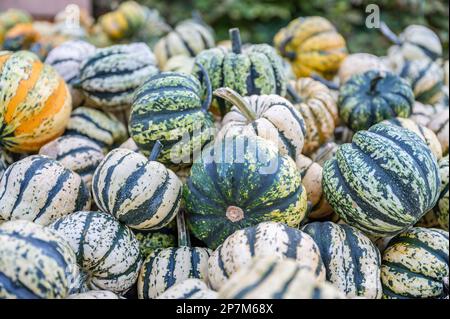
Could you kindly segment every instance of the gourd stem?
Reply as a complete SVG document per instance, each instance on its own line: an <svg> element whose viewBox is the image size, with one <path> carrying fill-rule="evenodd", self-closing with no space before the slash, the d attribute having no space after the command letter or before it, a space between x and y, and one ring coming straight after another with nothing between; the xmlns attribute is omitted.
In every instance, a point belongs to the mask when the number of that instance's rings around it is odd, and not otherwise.
<svg viewBox="0 0 450 319"><path fill-rule="evenodd" d="M162 143L158 140L157 140L152 149L149 158L150 161L156 161L163 147Z"/></svg>
<svg viewBox="0 0 450 319"><path fill-rule="evenodd" d="M206 85L206 97L202 105L202 109L204 112L208 111L212 101L212 86L208 72L206 70L202 64L196 61L195 65L200 69L201 73L202 81L200 81Z"/></svg>
<svg viewBox="0 0 450 319"><path fill-rule="evenodd" d="M328 88L331 90L335 90L335 91L339 90L339 86L332 82L325 79L319 75L317 74L311 74L311 78L314 80L319 82L323 84Z"/></svg>
<svg viewBox="0 0 450 319"><path fill-rule="evenodd" d="M397 45L401 45L402 43L402 42L398 36L390 29L384 21L381 21L380 26L380 30L381 32L388 40Z"/></svg>
<svg viewBox="0 0 450 319"><path fill-rule="evenodd" d="M188 232L186 227L185 214L183 209L180 209L178 213L177 214L177 220L178 240L178 246L181 247L190 247L190 240Z"/></svg>
<svg viewBox="0 0 450 319"><path fill-rule="evenodd" d="M292 61L296 59L296 53L291 51L286 51L286 48L288 44L292 41L293 37L294 36L288 36L290 37L286 37L280 44L279 49L281 56L282 56Z"/></svg>
<svg viewBox="0 0 450 319"><path fill-rule="evenodd" d="M232 45L232 52L236 54L241 54L242 52L242 43L239 29L237 28L233 28L229 30L230 38Z"/></svg>
<svg viewBox="0 0 450 319"><path fill-rule="evenodd" d="M253 122L257 119L257 115L251 108L251 107L242 96L233 90L229 88L220 88L214 91L214 95L219 97L230 103L238 108L239 110L245 117L249 122Z"/></svg>
<svg viewBox="0 0 450 319"><path fill-rule="evenodd" d="M288 84L287 87L287 94L295 104L298 104L303 102L303 100L301 96L297 93L294 87L290 84Z"/></svg>

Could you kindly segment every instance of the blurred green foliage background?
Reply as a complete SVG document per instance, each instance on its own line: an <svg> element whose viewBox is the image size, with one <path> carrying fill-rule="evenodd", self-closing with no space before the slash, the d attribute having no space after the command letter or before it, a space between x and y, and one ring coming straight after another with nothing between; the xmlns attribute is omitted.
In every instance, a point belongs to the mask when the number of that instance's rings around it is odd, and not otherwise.
<svg viewBox="0 0 450 319"><path fill-rule="evenodd" d="M238 26L245 41L256 43L264 42L271 43L275 33L292 19L301 16L321 15L332 21L348 41L348 46L351 52L369 52L379 55L384 55L390 43L383 38L376 29L369 29L365 27L366 14L365 9L368 4L376 4L380 7L381 17L394 31L398 33L409 24L424 24L434 29L442 39L448 58L449 10L448 0L314 0L172 0L137 0L142 4L158 9L168 22L172 24L189 17L192 10L199 10L204 20L216 30L218 40L227 39L228 28Z"/></svg>

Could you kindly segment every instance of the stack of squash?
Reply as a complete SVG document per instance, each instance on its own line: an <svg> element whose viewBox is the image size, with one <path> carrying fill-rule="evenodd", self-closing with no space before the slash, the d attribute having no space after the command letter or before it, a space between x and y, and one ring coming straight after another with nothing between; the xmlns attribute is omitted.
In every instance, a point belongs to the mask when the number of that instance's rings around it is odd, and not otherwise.
<svg viewBox="0 0 450 319"><path fill-rule="evenodd" d="M421 26L410 26L398 37L384 25L382 30L395 45L384 58L365 53L348 53L345 40L329 20L319 17L298 18L277 33L272 44L243 44L238 28L229 29L230 43L216 46L215 33L199 17L179 22L172 30L155 12L133 1L125 1L114 11L101 16L99 20L82 19L86 37L68 36L41 59L29 49L47 31L44 24L33 24L28 14L13 10L0 14L0 42L12 51L0 51L0 298L37 298L114 299L136 297L145 299L272 298L332 299L337 298L448 298L448 217L449 213L448 170L448 64L443 68L441 43L432 31ZM161 29L148 32L149 26L160 25Z"/></svg>

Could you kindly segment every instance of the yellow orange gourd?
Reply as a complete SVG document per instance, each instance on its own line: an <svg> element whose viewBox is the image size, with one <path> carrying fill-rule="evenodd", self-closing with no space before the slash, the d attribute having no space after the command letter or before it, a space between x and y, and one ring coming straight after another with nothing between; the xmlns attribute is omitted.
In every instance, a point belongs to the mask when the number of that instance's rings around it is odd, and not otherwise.
<svg viewBox="0 0 450 319"><path fill-rule="evenodd" d="M48 65L42 63L35 54L25 51L19 51L14 53L6 51L0 51L0 147L9 151L22 153L38 151L40 147L63 133L69 118L72 107L71 97L67 85L54 69Z"/></svg>

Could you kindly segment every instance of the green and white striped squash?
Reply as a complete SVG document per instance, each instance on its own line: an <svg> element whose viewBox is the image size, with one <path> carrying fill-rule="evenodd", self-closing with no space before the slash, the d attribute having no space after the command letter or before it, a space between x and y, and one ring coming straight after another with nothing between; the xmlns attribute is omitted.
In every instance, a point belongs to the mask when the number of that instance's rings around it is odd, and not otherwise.
<svg viewBox="0 0 450 319"><path fill-rule="evenodd" d="M96 143L106 152L125 141L127 137L127 128L111 113L88 107L83 106L75 109L71 114L71 116L64 135L79 135L88 138Z"/></svg>
<svg viewBox="0 0 450 319"><path fill-rule="evenodd" d="M90 103L98 107L108 110L119 110L125 108L131 104L134 91L148 78L159 72L154 55L146 44L142 43L134 43L126 45L116 45L98 50L81 64L78 82L74 83L75 87L80 87Z"/></svg>
<svg viewBox="0 0 450 319"><path fill-rule="evenodd" d="M395 118L381 122L388 124L396 125L412 131L418 135L427 145L435 156L438 161L442 158L442 148L439 140L434 132L428 128L420 125L410 119L400 118Z"/></svg>
<svg viewBox="0 0 450 319"><path fill-rule="evenodd" d="M207 281L208 259L212 251L206 248L192 247L182 247L176 248L172 248L160 249L155 251L149 256L145 260L141 268L138 280L138 295L139 299L154 299L158 297L171 287L190 278L195 278Z"/></svg>
<svg viewBox="0 0 450 319"><path fill-rule="evenodd" d="M156 58L161 69L165 68L168 62L173 57L177 56L194 57L204 50L212 48L215 46L214 34L211 28L201 23L197 22L191 19L180 22L172 31L171 31L157 42L154 48Z"/></svg>
<svg viewBox="0 0 450 319"><path fill-rule="evenodd" d="M428 124L428 128L432 130L437 136L441 144L443 153L446 156L449 152L449 109L447 108L439 111L433 116Z"/></svg>
<svg viewBox="0 0 450 319"><path fill-rule="evenodd" d="M180 73L191 74L194 67L195 59L194 57L190 57L182 55L178 55L170 58L167 62L162 69L162 71L167 72L175 72Z"/></svg>
<svg viewBox="0 0 450 319"><path fill-rule="evenodd" d="M36 299L65 298L71 293L79 276L79 270L76 260L76 256L67 242L48 229L29 221L21 220L6 222L0 226L0 299Z"/></svg>
<svg viewBox="0 0 450 319"><path fill-rule="evenodd" d="M208 286L203 280L197 279L188 279L167 289L164 293L160 295L157 299L217 299L217 292L211 290Z"/></svg>
<svg viewBox="0 0 450 319"><path fill-rule="evenodd" d="M89 209L91 203L89 191L82 179L79 175L66 168L59 162L45 156L35 155L25 158L9 166L0 180L0 220L13 220L22 219L32 221L38 224L47 225L58 218L83 209Z"/></svg>
<svg viewBox="0 0 450 319"><path fill-rule="evenodd" d="M124 299L115 293L107 290L92 290L90 291L74 294L69 295L66 299Z"/></svg>
<svg viewBox="0 0 450 319"><path fill-rule="evenodd" d="M443 158L439 162L439 166L441 181L441 185L439 199L434 209L434 213L436 214L439 225L444 229L448 231L449 229L449 155Z"/></svg>
<svg viewBox="0 0 450 319"><path fill-rule="evenodd" d="M401 117L406 118L410 116L412 111L412 106L414 102L414 94L410 86L405 80L394 74L375 71L369 71L365 73L352 76L340 89L338 105L341 120L350 128L354 131L357 131L370 128L371 126L384 120L396 117Z"/></svg>
<svg viewBox="0 0 450 319"><path fill-rule="evenodd" d="M168 228L162 228L164 229L153 231L134 231L137 240L138 240L141 253L144 259L146 258L157 249L162 249L176 246L176 236L166 229Z"/></svg>
<svg viewBox="0 0 450 319"><path fill-rule="evenodd" d="M82 102L84 98L79 90L72 87L72 84L75 83L79 76L80 66L84 60L85 60L91 55L95 53L96 48L91 44L82 40L70 40L72 41L67 41L52 49L48 54L45 60L45 63L51 65L61 76L69 86L71 93L73 106L79 106Z"/></svg>
<svg viewBox="0 0 450 319"><path fill-rule="evenodd" d="M230 235L237 230L266 221L282 222L292 227L297 227L305 216L307 207L306 192L301 182L301 176L293 160L289 157L280 155L277 148L271 143L259 137L238 136L218 141L203 151L203 156L197 158L192 167L190 176L184 188L183 198L188 215L188 224L194 236L205 242L208 247L215 249Z"/></svg>
<svg viewBox="0 0 450 319"><path fill-rule="evenodd" d="M332 214L332 210L325 197L322 184L323 174L323 167L306 156L301 155L297 158L296 163L297 167L300 172L303 186L304 186L307 193L307 198L310 208L307 217L310 219L319 219L324 218Z"/></svg>
<svg viewBox="0 0 450 319"><path fill-rule="evenodd" d="M110 152L100 164L94 174L92 182L92 191L95 202L102 211L112 214L121 222L134 229L149 230L162 228L171 222L175 217L180 207L182 194L182 183L174 173L162 164L155 161L154 157L149 159L141 154L122 148L118 148Z"/></svg>
<svg viewBox="0 0 450 319"><path fill-rule="evenodd" d="M214 117L207 111L211 101L211 91L209 86L208 95L204 101L201 97L201 84L194 76L181 73L163 72L150 78L137 90L132 105L129 126L130 135L144 154L148 156L157 140L164 146L158 159L161 163L175 165L189 165L192 161L192 157L207 143L213 139L215 132Z"/></svg>
<svg viewBox="0 0 450 319"><path fill-rule="evenodd" d="M388 246L382 256L381 277L383 288L383 298L404 299L440 298L448 296L449 258L449 235L446 231L435 229L415 227L399 235L390 241ZM445 288L445 280L448 284Z"/></svg>
<svg viewBox="0 0 450 319"><path fill-rule="evenodd" d="M338 288L350 298L360 297L370 299L378 299L382 297L382 288L380 278L381 256L376 246L361 232L355 228L344 224L340 225L330 222L313 222L302 227L302 231L310 235L317 244L319 248L322 259L326 269L326 279Z"/></svg>
<svg viewBox="0 0 450 319"><path fill-rule="evenodd" d="M289 258L297 261L298 265L302 268L309 268L318 278L325 279L325 270L318 247L312 238L307 234L297 229L289 227L284 224L272 222L265 222L254 226L239 230L228 237L213 253L209 259L208 264L208 280L211 286L215 290L220 290L232 275L249 264L255 256L261 257L270 256L274 256L280 259Z"/></svg>
<svg viewBox="0 0 450 319"><path fill-rule="evenodd" d="M427 104L436 104L442 97L443 93L442 89L444 80L444 74L442 68L435 62L427 60L418 60L414 61L405 61L404 65L397 72L399 76L407 80L413 91L417 101Z"/></svg>
<svg viewBox="0 0 450 319"><path fill-rule="evenodd" d="M142 261L139 249L139 244L131 230L124 225L120 224L114 217L106 213L94 211L80 211L59 219L48 226L69 242L77 257L77 261L85 276L86 286L95 290L109 290L116 293L125 293L136 281Z"/></svg>
<svg viewBox="0 0 450 319"><path fill-rule="evenodd" d="M45 144L39 151L39 154L56 160L61 163L64 167L73 171L79 174L89 189L91 186L92 177L96 168L104 158L103 150L101 149L99 145L87 138L80 136L73 136L67 135L58 138L49 143Z"/></svg>
<svg viewBox="0 0 450 319"><path fill-rule="evenodd" d="M222 127L218 134L217 139L242 135L258 136L272 142L280 151L284 155L288 155L295 160L301 156L306 133L306 126L302 116L289 101L280 96L274 95L254 95L247 97L242 97L236 92L228 88L219 88L213 93L230 102L233 106L223 119L222 123Z"/></svg>
<svg viewBox="0 0 450 319"><path fill-rule="evenodd" d="M325 163L323 175L323 185L326 198L335 211L347 223L358 228L368 234L376 236L393 236L412 226L427 212L433 208L438 199L440 186L439 167L435 157L425 143L414 133L407 129L393 125L380 123L372 127L367 131L360 131L355 134L351 143L341 145L333 159Z"/></svg>
<svg viewBox="0 0 450 319"><path fill-rule="evenodd" d="M203 51L197 55L195 61L205 67L209 75L213 90L223 87L227 87L237 92L243 96L277 94L275 95L285 96L286 90L286 77L281 58L277 54L274 48L266 44L250 45L243 49L238 29L230 29L230 36L232 43L232 50L230 51L223 47L218 47ZM212 106L213 113L223 116L229 111L231 105L222 100L214 99ZM193 72L202 83L205 92L206 90L206 84L201 70L195 65Z"/></svg>
<svg viewBox="0 0 450 319"><path fill-rule="evenodd" d="M310 269L301 267L295 260L289 259L280 260L275 257L254 257L252 263L243 268L232 276L221 289L218 294L218 299L345 299L345 295L332 285L324 280L317 277Z"/></svg>

